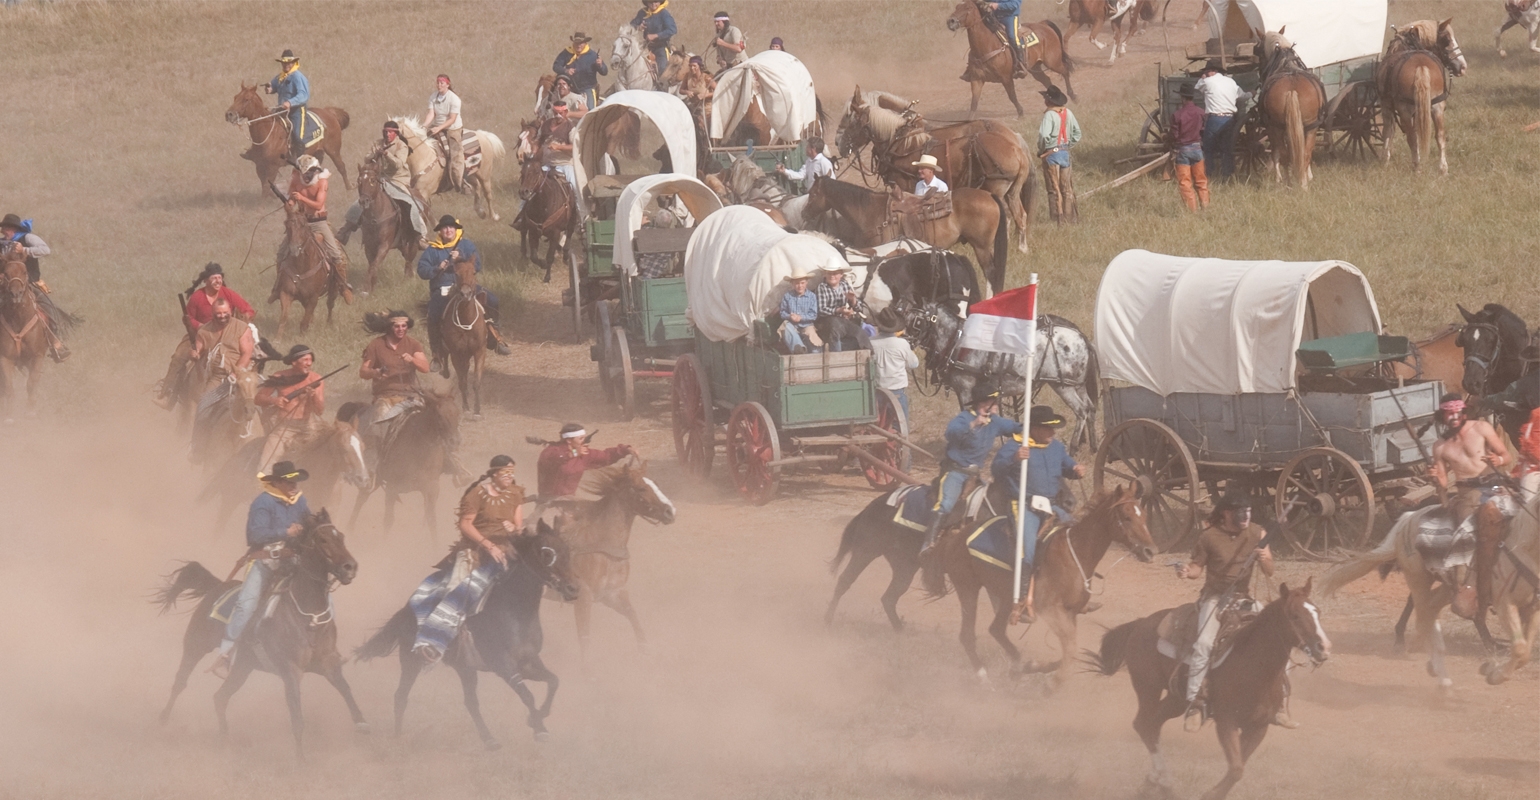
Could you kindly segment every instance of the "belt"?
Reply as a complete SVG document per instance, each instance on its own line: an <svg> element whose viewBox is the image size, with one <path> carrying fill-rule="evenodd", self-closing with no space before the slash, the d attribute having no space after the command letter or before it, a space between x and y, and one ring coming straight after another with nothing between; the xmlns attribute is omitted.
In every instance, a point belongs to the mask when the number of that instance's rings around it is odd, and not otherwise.
<svg viewBox="0 0 1540 800"><path fill-rule="evenodd" d="M327 221L328 218L326 213L322 213L312 217L307 217L307 222L312 223L323 222Z"/></svg>

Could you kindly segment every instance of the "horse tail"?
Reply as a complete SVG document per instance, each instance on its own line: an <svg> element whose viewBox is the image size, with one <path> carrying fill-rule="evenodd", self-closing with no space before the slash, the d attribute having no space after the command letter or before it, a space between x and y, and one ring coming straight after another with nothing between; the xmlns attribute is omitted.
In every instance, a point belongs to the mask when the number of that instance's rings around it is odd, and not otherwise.
<svg viewBox="0 0 1540 800"><path fill-rule="evenodd" d="M1397 544L1400 538L1421 515L1414 513L1406 513L1397 520L1379 545L1372 550L1352 557L1340 563L1327 574L1320 585L1321 596L1329 597L1333 595L1342 587L1364 576L1377 569L1393 563L1397 560Z"/></svg>
<svg viewBox="0 0 1540 800"><path fill-rule="evenodd" d="M1051 20L1042 21L1052 30L1058 39L1061 61L1063 68L1063 74L1067 77L1073 73L1076 65L1069 53L1063 32L1057 24Z"/></svg>
<svg viewBox="0 0 1540 800"><path fill-rule="evenodd" d="M1433 126L1431 103L1431 69L1425 65L1421 65L1416 68L1414 83L1415 104L1416 108L1413 129L1417 139L1416 152L1419 161L1429 154L1429 135Z"/></svg>
<svg viewBox="0 0 1540 800"><path fill-rule="evenodd" d="M1293 172L1295 180L1302 189L1307 187L1306 174L1308 153L1306 144L1298 90L1289 89L1286 95L1286 120L1288 143L1290 154L1290 167Z"/></svg>
<svg viewBox="0 0 1540 800"><path fill-rule="evenodd" d="M350 116L346 111L340 108L335 109L337 120L338 120L339 130L346 130L350 122Z"/></svg>
<svg viewBox="0 0 1540 800"><path fill-rule="evenodd" d="M166 584L152 594L150 602L159 607L160 614L172 610L184 594L193 598L202 598L218 590L224 583L198 562L188 562L166 577Z"/></svg>
<svg viewBox="0 0 1540 800"><path fill-rule="evenodd" d="M1116 627L1105 632L1098 652L1086 651L1086 660L1093 669L1103 675L1110 676L1115 674L1125 665L1129 642L1137 626L1144 620L1136 620Z"/></svg>
<svg viewBox="0 0 1540 800"><path fill-rule="evenodd" d="M921 575L921 585L929 599L938 599L946 596L951 590L947 580L946 573L941 564L942 554L938 552L922 564ZM937 547L942 546L938 540Z"/></svg>
<svg viewBox="0 0 1540 800"><path fill-rule="evenodd" d="M495 158L500 158L506 154L506 149L501 139L493 133L485 130L477 131L478 137L482 143L482 149L484 154L489 153Z"/></svg>
<svg viewBox="0 0 1540 800"><path fill-rule="evenodd" d="M831 574L835 573L846 558L852 553L858 533L858 523L861 522L870 506L859 513L850 520L844 528L837 552L831 561L829 569ZM887 495L881 495L873 503L885 502Z"/></svg>
<svg viewBox="0 0 1540 800"><path fill-rule="evenodd" d="M408 637L415 634L417 624L415 616L409 606L404 606L368 639L353 652L357 660L369 660L385 657L396 651Z"/></svg>
<svg viewBox="0 0 1540 800"><path fill-rule="evenodd" d="M1099 404L1100 385L1099 364L1096 346L1089 337L1085 337L1088 351L1086 374L1084 381L1084 387L1087 397L1095 404Z"/></svg>

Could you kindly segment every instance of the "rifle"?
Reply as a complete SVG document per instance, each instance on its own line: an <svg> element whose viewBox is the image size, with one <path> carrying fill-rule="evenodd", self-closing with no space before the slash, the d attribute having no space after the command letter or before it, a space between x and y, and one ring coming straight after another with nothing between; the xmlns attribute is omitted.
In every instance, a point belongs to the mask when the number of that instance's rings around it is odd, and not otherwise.
<svg viewBox="0 0 1540 800"><path fill-rule="evenodd" d="M286 394L282 392L275 393L280 402L296 398L313 390L323 384L326 379L336 375L352 365L347 364L322 376L317 381L310 383L303 387L294 391L290 394Z"/></svg>
<svg viewBox="0 0 1540 800"><path fill-rule="evenodd" d="M535 436L527 435L524 440L530 444L544 447L556 445L563 445L567 444L567 440L557 440L555 441L545 440ZM584 438L584 443L589 443L596 437L599 430L596 429Z"/></svg>
<svg viewBox="0 0 1540 800"><path fill-rule="evenodd" d="M177 296L182 314L182 320L190 338L196 337L196 329L191 325L188 319L187 310L188 295L180 292Z"/></svg>

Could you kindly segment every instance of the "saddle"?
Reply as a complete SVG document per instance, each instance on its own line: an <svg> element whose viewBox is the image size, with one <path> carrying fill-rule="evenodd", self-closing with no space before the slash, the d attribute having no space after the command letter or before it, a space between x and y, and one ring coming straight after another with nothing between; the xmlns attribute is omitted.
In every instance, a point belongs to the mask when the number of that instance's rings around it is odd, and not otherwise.
<svg viewBox="0 0 1540 800"><path fill-rule="evenodd" d="M307 108L304 111L304 123L301 133L300 144L307 149L317 144L324 138L326 128L320 117L314 112ZM283 124L290 132L290 139L293 140L292 124L288 114L281 114L280 118Z"/></svg>
<svg viewBox="0 0 1540 800"><path fill-rule="evenodd" d="M915 195L896 188L889 193L889 225L896 224L904 236L924 240L930 239L930 222L950 217L953 212L951 192L928 191L925 195Z"/></svg>
<svg viewBox="0 0 1540 800"><path fill-rule="evenodd" d="M465 174L469 177L482 161L481 145L477 131L470 129L462 129L461 147L465 162ZM449 161L447 148L441 139L437 136L428 138L436 160L441 168L447 168Z"/></svg>
<svg viewBox="0 0 1540 800"><path fill-rule="evenodd" d="M1157 624L1157 649L1163 656L1185 662L1197 638L1198 630L1198 604L1188 603L1171 610ZM1209 661L1211 674L1213 669L1221 664L1228 653L1235 634L1256 618L1261 609L1261 604L1248 597L1234 597L1220 609L1220 629Z"/></svg>

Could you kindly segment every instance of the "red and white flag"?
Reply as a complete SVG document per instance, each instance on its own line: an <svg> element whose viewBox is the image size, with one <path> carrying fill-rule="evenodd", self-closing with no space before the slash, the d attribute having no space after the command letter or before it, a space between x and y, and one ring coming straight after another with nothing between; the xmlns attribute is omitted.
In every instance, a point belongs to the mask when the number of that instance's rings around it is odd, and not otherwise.
<svg viewBox="0 0 1540 800"><path fill-rule="evenodd" d="M1035 347L1037 304L1037 284L1035 275L1027 286L1000 293L989 299L972 304L965 322L960 342L962 348L1008 353L1023 354L1032 353Z"/></svg>

